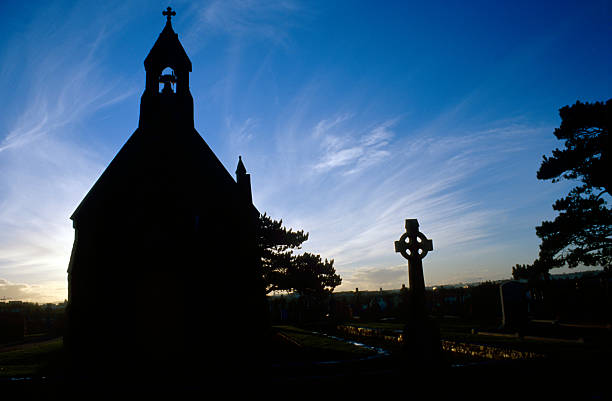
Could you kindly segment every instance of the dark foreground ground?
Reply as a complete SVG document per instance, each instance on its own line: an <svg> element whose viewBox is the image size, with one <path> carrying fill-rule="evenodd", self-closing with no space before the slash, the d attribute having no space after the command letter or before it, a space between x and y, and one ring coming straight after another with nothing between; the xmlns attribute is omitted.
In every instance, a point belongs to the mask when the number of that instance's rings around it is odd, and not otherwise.
<svg viewBox="0 0 612 401"><path fill-rule="evenodd" d="M607 352L598 357L592 353L581 359L579 353L554 355L545 358L518 360L486 360L462 357L445 352L445 365L431 368L416 365L391 353L382 355L328 342L314 342L298 331L285 329L282 335L274 337L269 345L268 360L249 367L237 363L222 371L202 360L201 370L195 374L177 375L171 379L162 377L150 378L145 377L119 378L110 373L103 378L89 376L85 373L74 377L66 374L60 338L0 348L0 399L14 400L31 399L168 399L173 400L254 398L258 397L290 399L366 399L372 397L399 397L403 399L484 400L599 400L612 399L612 383Z"/></svg>
<svg viewBox="0 0 612 401"><path fill-rule="evenodd" d="M0 387L3 399L141 399L222 399L272 397L307 399L331 399L339 397L363 399L374 397L401 397L405 399L432 399L454 400L458 399L485 400L600 400L611 399L609 367L575 366L541 361L501 362L484 363L467 366L423 370L416 367L405 367L406 363L388 358L357 362L346 362L336 365L297 365L272 368L261 366L262 371L237 371L221 377L213 372L204 371L199 379L160 381L139 380L132 382L105 380L77 381L56 377L4 381Z"/></svg>
<svg viewBox="0 0 612 401"><path fill-rule="evenodd" d="M289 394L302 392L316 398L334 398L331 396L355 396L362 400L366 396L400 396L405 399L478 400L565 400L595 400L612 399L612 381L610 365L605 352L604 358L596 358L589 354L584 358L569 353L555 354L545 358L516 360L487 360L462 356L446 351L443 365L431 368L416 365L394 354L378 358L348 359L335 364L307 363L290 362L308 358L296 354L272 368L268 380L272 387L287 390ZM287 355L291 355L291 350L285 350Z"/></svg>

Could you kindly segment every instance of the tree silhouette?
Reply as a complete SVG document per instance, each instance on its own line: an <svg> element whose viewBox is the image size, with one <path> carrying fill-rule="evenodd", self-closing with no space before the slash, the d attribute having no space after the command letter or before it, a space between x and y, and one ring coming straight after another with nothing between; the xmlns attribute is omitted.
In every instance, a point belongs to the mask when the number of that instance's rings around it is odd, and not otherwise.
<svg viewBox="0 0 612 401"><path fill-rule="evenodd" d="M610 196L610 186L612 167L610 161L610 125L612 118L612 98L606 102L584 103L578 102L571 106L560 108L561 126L555 129L554 134L559 140L565 141L565 149L554 149L550 158L545 156L537 175L538 179L557 182L563 179L581 181L580 185L571 190L567 196L556 201L553 205L553 209L561 213L552 221L545 221L535 229L542 241L538 258L529 269L534 273L546 272L551 268L563 266L574 267L581 265L610 267L612 256L612 212L606 204Z"/></svg>
<svg viewBox="0 0 612 401"><path fill-rule="evenodd" d="M308 234L302 230L296 231L283 227L282 220L274 220L265 213L260 215L257 234L258 246L262 263L262 273L266 288L266 293L277 291L295 291L303 294L308 293L320 293L331 290L341 283L341 279L335 272L333 265L333 260L322 260L320 256L308 253L300 255L293 255L294 250L300 249L302 243L308 239Z"/></svg>
<svg viewBox="0 0 612 401"><path fill-rule="evenodd" d="M333 291L335 287L341 284L341 280L340 276L336 274L333 266L334 260L322 260L321 256L309 253L304 253L293 258L292 268L288 272L287 278L292 289L303 295L311 295L322 294Z"/></svg>
<svg viewBox="0 0 612 401"><path fill-rule="evenodd" d="M516 264L512 269L512 275L515 280L524 279L528 279L530 276L532 265L525 265L527 264L519 265L521 264Z"/></svg>

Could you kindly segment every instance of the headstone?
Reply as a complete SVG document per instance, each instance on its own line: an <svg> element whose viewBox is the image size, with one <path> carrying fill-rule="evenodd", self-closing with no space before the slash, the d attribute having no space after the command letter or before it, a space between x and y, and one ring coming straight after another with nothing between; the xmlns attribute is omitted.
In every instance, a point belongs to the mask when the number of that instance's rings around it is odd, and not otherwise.
<svg viewBox="0 0 612 401"><path fill-rule="evenodd" d="M528 319L528 306L526 294L527 290L524 284L517 281L510 281L500 284L500 291L502 315L502 326L504 329L522 331L527 323Z"/></svg>

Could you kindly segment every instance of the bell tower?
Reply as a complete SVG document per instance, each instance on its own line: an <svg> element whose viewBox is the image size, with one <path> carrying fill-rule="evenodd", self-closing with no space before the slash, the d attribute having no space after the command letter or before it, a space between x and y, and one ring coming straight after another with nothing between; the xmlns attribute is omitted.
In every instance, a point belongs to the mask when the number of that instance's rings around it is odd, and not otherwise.
<svg viewBox="0 0 612 401"><path fill-rule="evenodd" d="M140 129L158 128L170 126L178 128L194 128L193 115L193 99L189 89L189 74L192 70L191 62L172 27L171 18L177 13L169 7L162 13L167 19L166 24L154 45L145 59L144 64L146 75L145 90L141 98L141 104L139 124Z"/></svg>

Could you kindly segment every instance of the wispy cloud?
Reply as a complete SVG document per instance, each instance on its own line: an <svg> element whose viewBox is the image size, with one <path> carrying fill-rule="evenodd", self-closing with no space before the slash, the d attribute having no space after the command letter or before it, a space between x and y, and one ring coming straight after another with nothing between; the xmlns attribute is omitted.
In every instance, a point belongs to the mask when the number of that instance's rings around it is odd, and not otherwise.
<svg viewBox="0 0 612 401"><path fill-rule="evenodd" d="M277 149L287 168L258 178L259 184L254 193L262 195L259 206L292 227L304 229L312 234L303 249L335 259L336 270L346 279L339 290L355 288L397 288L406 281L405 271L398 266L398 255L394 253L393 242L402 234L404 218L418 218L426 234L434 240L435 251L427 258L431 268L426 275L428 284L446 282L445 277L465 278L471 274L467 271L450 274L449 267L436 265L436 260L446 264L454 255L475 255L499 242L502 231L498 225L509 217L510 210L497 204L488 204L485 198L474 196L487 188L486 169L497 169L511 160L537 128L530 127L517 119L490 122L467 133L454 125L465 101L428 125L408 132L409 123L396 116L370 125L364 130L353 117L360 114L356 111L336 114L307 125L307 116L312 103L308 100L317 88L310 85L302 94L303 98L277 136L283 145ZM503 173L496 178L503 180Z"/></svg>
<svg viewBox="0 0 612 401"><path fill-rule="evenodd" d="M398 265L396 266L370 268L358 268L351 274L343 278L342 286L341 290L351 290L357 288L369 290L373 290L381 288L386 289L395 289L399 288L398 283L403 283L407 284L407 269L405 265Z"/></svg>
<svg viewBox="0 0 612 401"><path fill-rule="evenodd" d="M377 163L391 154L386 148L393 136L390 130L396 120L391 120L376 126L364 134L358 136L325 134L322 133L339 124L348 118L342 116L333 120L331 124L324 120L318 123L313 130L313 138L320 139L323 152L319 162L313 166L315 172L322 174L337 168L344 168L343 175L354 174Z"/></svg>
<svg viewBox="0 0 612 401"><path fill-rule="evenodd" d="M218 34L229 35L233 37L245 40L260 39L285 47L289 45L290 41L289 30L296 22L295 18L299 10L303 18L305 12L297 1L280 1L230 0L214 0L204 5L200 3L192 3L189 13L196 16L190 29L185 35L185 39L192 49L196 49L204 44L211 35Z"/></svg>
<svg viewBox="0 0 612 401"><path fill-rule="evenodd" d="M35 15L31 25L32 32L24 32L25 36L35 37L47 29L47 40L30 40L24 43L14 42L8 43L8 50L2 54L9 58L1 60L2 64L12 63L13 49L18 47L24 56L19 86L22 90L15 96L10 115L5 114L1 124L6 130L0 134L0 275L4 280L0 288L0 293L7 297L42 302L63 300L67 295L66 270L74 235L69 216L103 167L103 162L98 151L82 145L79 137L92 131L84 128L86 120L102 109L118 104L134 94L135 86L125 84L120 75L108 78L103 66L106 44L111 35L106 20L89 21L89 31L80 37L73 37L70 27L80 16L69 12L63 24L49 22L46 15ZM50 6L46 11L52 15L57 10Z"/></svg>
<svg viewBox="0 0 612 401"><path fill-rule="evenodd" d="M69 217L97 175L101 173L102 163L98 155L79 146L49 135L30 142L27 146L10 148L1 153L0 163L3 173L0 179L0 276L14 282L45 286L47 282L53 282L53 288L63 287L65 293L55 300L65 299L67 287L66 271L74 234ZM31 293L29 300L35 296Z"/></svg>
<svg viewBox="0 0 612 401"><path fill-rule="evenodd" d="M57 302L65 299L66 292L63 283L49 283L34 285L23 283L16 283L0 278L0 300L17 300L42 303L51 302Z"/></svg>
<svg viewBox="0 0 612 401"><path fill-rule="evenodd" d="M98 25L93 24L90 28L89 34L78 38L66 37L70 34L67 28L73 21L68 19L63 26L52 25L53 32L52 41L45 42L29 41L24 49L23 44L15 42L8 45L13 48L19 48L26 56L23 68L24 88L22 97L16 99L23 105L13 120L7 119L5 126L9 127L7 133L0 133L0 152L9 148L22 146L50 133L55 133L78 121L100 109L120 102L136 92L136 86L126 84L118 77L107 77L101 67L101 56L104 52L103 47L110 35L106 22L100 21ZM39 30L47 24L40 17L31 24ZM11 64L14 60L4 59L2 64ZM16 53L10 49L7 56Z"/></svg>
<svg viewBox="0 0 612 401"><path fill-rule="evenodd" d="M255 118L249 117L240 123L236 123L231 117L226 117L226 124L227 134L229 138L232 147L237 148L242 148L246 145L253 139L255 134L254 131L257 126L257 121Z"/></svg>
<svg viewBox="0 0 612 401"><path fill-rule="evenodd" d="M327 134L333 129L345 121L351 118L353 115L346 113L330 118L323 119L317 123L313 130L312 135L313 139L319 139L322 135Z"/></svg>

